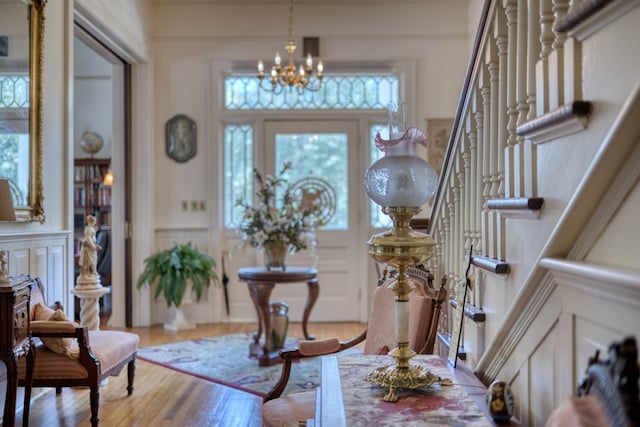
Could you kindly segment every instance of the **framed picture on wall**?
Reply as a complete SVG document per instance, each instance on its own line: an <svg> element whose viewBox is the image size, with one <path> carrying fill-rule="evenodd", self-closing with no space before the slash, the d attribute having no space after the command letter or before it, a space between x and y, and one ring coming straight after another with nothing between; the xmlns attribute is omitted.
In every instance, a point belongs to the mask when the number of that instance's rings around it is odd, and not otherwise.
<svg viewBox="0 0 640 427"><path fill-rule="evenodd" d="M197 151L197 127L194 120L183 114L180 114L173 117L166 122L165 131L166 145L166 155L177 162L182 163L186 162L195 156Z"/></svg>

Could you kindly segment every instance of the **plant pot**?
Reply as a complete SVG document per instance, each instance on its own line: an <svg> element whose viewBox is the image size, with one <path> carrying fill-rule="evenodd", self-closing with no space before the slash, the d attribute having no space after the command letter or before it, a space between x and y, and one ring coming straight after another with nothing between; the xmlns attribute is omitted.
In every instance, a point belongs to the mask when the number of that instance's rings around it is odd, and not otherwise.
<svg viewBox="0 0 640 427"><path fill-rule="evenodd" d="M196 328L196 324L189 322L186 318L184 314L183 309L184 303L180 307L170 306L170 312L172 319L170 323L164 323L164 329L175 332L185 330L194 329Z"/></svg>
<svg viewBox="0 0 640 427"><path fill-rule="evenodd" d="M183 330L195 329L197 325L188 321L184 314L183 308L192 303L192 287L191 280L187 279L185 291L182 301L179 307L172 305L169 309L172 321L164 324L164 329L175 332Z"/></svg>

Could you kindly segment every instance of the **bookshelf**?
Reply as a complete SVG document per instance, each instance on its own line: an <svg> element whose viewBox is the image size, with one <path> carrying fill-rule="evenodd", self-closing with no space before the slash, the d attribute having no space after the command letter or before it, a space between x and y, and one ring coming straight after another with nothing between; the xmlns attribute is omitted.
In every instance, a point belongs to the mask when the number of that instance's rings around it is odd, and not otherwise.
<svg viewBox="0 0 640 427"><path fill-rule="evenodd" d="M86 216L91 214L97 218L97 222L100 227L105 226L109 227L111 224L111 186L107 186L103 185L103 179L109 168L110 159L99 159L91 158L89 159L75 159L74 164L74 228L82 233L84 226Z"/></svg>
<svg viewBox="0 0 640 427"><path fill-rule="evenodd" d="M73 192L74 208L74 237L75 279L79 273L78 259L81 247L81 240L84 234L86 215L96 216L98 229L98 244L102 244L104 253L98 253L98 272L101 277L102 286L111 286L110 262L111 256L108 241L110 239L112 187L103 184L103 179L109 169L111 158L75 158L74 163L74 188ZM110 293L100 299L101 317L110 315ZM76 319L79 319L79 302L76 298ZM108 236L99 236L104 232ZM105 264L101 265L104 259Z"/></svg>

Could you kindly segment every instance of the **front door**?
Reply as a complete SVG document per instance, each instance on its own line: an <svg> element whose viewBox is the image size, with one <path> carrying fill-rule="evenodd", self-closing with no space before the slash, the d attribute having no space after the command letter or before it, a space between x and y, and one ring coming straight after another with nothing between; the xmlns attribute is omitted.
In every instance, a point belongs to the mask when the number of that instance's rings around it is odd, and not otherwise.
<svg viewBox="0 0 640 427"><path fill-rule="evenodd" d="M333 196L325 199L332 201L325 206L335 212L327 224L317 230L317 248L304 250L287 258L288 265L315 265L318 270L318 280L320 287L320 295L311 314L311 321L359 321L360 312L362 279L359 259L364 247L359 224L359 192L362 188L362 174L359 168L361 162L358 158L358 122L354 120L334 121L310 121L266 120L265 125L265 143L262 148L266 171L273 174L279 172L285 162L291 162L293 167L289 172L288 184L295 184L302 180L315 186L328 187ZM271 296L271 301L283 300L289 304L292 322L301 319L306 297L306 286L276 286Z"/></svg>

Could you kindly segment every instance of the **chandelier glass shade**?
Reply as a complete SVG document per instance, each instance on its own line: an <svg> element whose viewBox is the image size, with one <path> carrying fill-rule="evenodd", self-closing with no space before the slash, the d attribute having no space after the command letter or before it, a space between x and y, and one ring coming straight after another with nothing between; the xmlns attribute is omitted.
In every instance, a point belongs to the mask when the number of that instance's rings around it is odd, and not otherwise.
<svg viewBox="0 0 640 427"><path fill-rule="evenodd" d="M285 49L287 53L286 64L284 64L279 52L276 52L274 59L274 64L271 68L269 77L265 73L265 66L262 60L258 60L258 77L260 81L260 87L265 90L269 90L279 94L286 87L295 88L302 92L305 90L318 91L321 87L324 69L323 61L318 61L314 74L314 61L312 55L308 53L303 63L296 65L293 58L294 53L297 47L293 39L293 0L289 1L289 16L288 39Z"/></svg>

